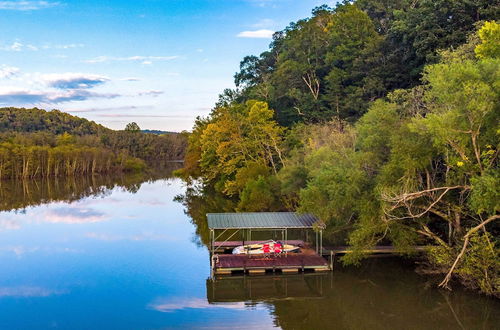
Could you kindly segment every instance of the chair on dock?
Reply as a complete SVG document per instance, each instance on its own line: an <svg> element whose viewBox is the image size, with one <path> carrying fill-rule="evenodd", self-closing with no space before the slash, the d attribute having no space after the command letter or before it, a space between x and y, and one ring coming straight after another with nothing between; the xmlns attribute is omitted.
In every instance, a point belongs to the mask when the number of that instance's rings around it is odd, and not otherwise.
<svg viewBox="0 0 500 330"><path fill-rule="evenodd" d="M263 243L263 247L262 250L265 257L269 257L271 253L271 248L269 243L265 243L264 245Z"/></svg>
<svg viewBox="0 0 500 330"><path fill-rule="evenodd" d="M282 244L280 243L275 243L273 247L275 256L281 256L281 255L283 252Z"/></svg>

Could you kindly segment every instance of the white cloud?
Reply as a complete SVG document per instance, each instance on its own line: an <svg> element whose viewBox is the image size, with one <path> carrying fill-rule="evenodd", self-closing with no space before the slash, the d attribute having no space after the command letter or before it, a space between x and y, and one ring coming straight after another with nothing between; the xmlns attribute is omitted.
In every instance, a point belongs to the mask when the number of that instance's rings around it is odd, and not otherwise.
<svg viewBox="0 0 500 330"><path fill-rule="evenodd" d="M164 91L158 90L148 90L150 91L145 91L137 93L138 96L151 96L156 97L162 94L164 94Z"/></svg>
<svg viewBox="0 0 500 330"><path fill-rule="evenodd" d="M7 79L12 77L18 74L20 70L19 68L10 66L2 65L0 68L0 79Z"/></svg>
<svg viewBox="0 0 500 330"><path fill-rule="evenodd" d="M42 92L35 91L20 88L5 86L0 86L0 104L32 104L41 103L45 98Z"/></svg>
<svg viewBox="0 0 500 330"><path fill-rule="evenodd" d="M24 45L19 42L15 41L17 42L15 42L11 45L6 47L5 49L8 50L16 51L20 51Z"/></svg>
<svg viewBox="0 0 500 330"><path fill-rule="evenodd" d="M111 79L103 75L82 73L55 73L49 74L33 73L17 74L20 70L16 67L5 66L0 66L0 78L9 79L15 83L21 83L24 85L8 85L0 86L0 105L17 106L23 106L34 105L38 106L63 103L73 101L84 101L90 99L112 99L123 95L115 93L102 93L90 91L93 88L99 86L107 82Z"/></svg>
<svg viewBox="0 0 500 330"><path fill-rule="evenodd" d="M64 45L56 45L52 46L52 48L57 49L67 49L76 48L80 48L84 47L84 44L68 44Z"/></svg>
<svg viewBox="0 0 500 330"><path fill-rule="evenodd" d="M237 36L237 37L244 38L264 38L268 39L273 37L274 31L266 29L259 29L261 30L246 31L240 32Z"/></svg>
<svg viewBox="0 0 500 330"><path fill-rule="evenodd" d="M179 58L179 56L140 56L120 57L99 56L92 59L86 60L83 62L88 63L100 63L114 61L132 61L141 62L144 64L149 64L151 63L146 63L144 62L159 61L168 61L173 60Z"/></svg>
<svg viewBox="0 0 500 330"><path fill-rule="evenodd" d="M52 49L61 50L84 47L84 44L44 44L41 46L30 44L25 44L18 40L17 40L9 44L0 46L0 50L7 51L15 51L17 52L29 50L30 51L37 51L41 49L46 50Z"/></svg>
<svg viewBox="0 0 500 330"><path fill-rule="evenodd" d="M67 49L80 48L84 47L84 44L78 43L79 44L73 43L71 44L45 44L40 48L47 49Z"/></svg>
<svg viewBox="0 0 500 330"><path fill-rule="evenodd" d="M26 1L20 0L22 1L0 1L0 10L15 10L26 11L37 10L54 7L60 5L60 2L42 1Z"/></svg>
<svg viewBox="0 0 500 330"><path fill-rule="evenodd" d="M28 44L26 45L18 41L14 41L12 44L3 46L0 47L0 50L7 51L13 51L18 52L26 50L36 51L39 49L36 46Z"/></svg>
<svg viewBox="0 0 500 330"><path fill-rule="evenodd" d="M108 77L100 75L93 74L75 73L64 73L60 74L47 74L41 76L41 80L49 86L60 89L82 89L91 88L104 83L110 80Z"/></svg>
<svg viewBox="0 0 500 330"><path fill-rule="evenodd" d="M0 86L0 105L24 105L55 104L73 101L81 101L98 98L111 99L121 96L120 94L110 93L97 93L86 90L78 89L54 92L52 91L46 91L32 90L13 87Z"/></svg>
<svg viewBox="0 0 500 330"><path fill-rule="evenodd" d="M124 77L126 78L122 78L119 80L124 81L141 81L141 79L136 77Z"/></svg>
<svg viewBox="0 0 500 330"><path fill-rule="evenodd" d="M125 106L107 107L95 108L73 109L65 109L65 112L69 112L69 113L73 112L78 113L92 112L96 112L123 111L134 111L145 110L145 109L149 110L155 108L151 105L137 106L130 105L132 106L127 105Z"/></svg>

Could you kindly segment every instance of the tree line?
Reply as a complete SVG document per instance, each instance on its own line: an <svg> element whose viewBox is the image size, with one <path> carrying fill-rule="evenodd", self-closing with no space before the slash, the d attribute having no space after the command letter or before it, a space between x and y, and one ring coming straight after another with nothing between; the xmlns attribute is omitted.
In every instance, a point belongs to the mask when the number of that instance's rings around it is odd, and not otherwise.
<svg viewBox="0 0 500 330"><path fill-rule="evenodd" d="M500 25L494 21L500 9L498 2L484 1L403 1L362 0L340 4L334 9L324 6L314 9L311 18L301 20L275 34L269 50L258 56L245 57L235 78L237 90L225 90L209 116L197 119L189 138L184 168L176 173L188 181L203 184L193 187L183 199L187 206L200 204L200 193L211 191L227 200L222 208L240 211L275 211L294 210L313 213L327 226L326 237L333 244L349 244L354 252L343 258L344 263L358 263L364 257L363 250L378 244L393 244L403 254L411 254L414 245L429 245L422 264L421 271L444 274L441 286L448 287L454 277L467 286L492 295L500 295L498 231L500 172L498 168L499 135Z"/></svg>
<svg viewBox="0 0 500 330"><path fill-rule="evenodd" d="M149 164L172 160L182 159L186 145L186 137L182 134L171 133L160 135L141 133L139 129L135 130L133 125L122 131L115 131L85 119L76 117L56 110L48 111L38 109L0 108L0 179L13 178L28 178L58 176L69 176L112 172L119 171L141 171L147 168Z"/></svg>

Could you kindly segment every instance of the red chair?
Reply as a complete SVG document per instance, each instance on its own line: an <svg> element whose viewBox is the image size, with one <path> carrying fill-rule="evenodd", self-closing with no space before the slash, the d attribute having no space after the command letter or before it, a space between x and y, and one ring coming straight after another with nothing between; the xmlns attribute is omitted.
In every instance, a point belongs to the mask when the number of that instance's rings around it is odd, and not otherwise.
<svg viewBox="0 0 500 330"><path fill-rule="evenodd" d="M274 246L274 252L276 255L280 255L283 251L282 246L280 243L275 243Z"/></svg>
<svg viewBox="0 0 500 330"><path fill-rule="evenodd" d="M270 245L266 243L267 244L263 244L263 252L265 256L269 256L271 252L271 250Z"/></svg>

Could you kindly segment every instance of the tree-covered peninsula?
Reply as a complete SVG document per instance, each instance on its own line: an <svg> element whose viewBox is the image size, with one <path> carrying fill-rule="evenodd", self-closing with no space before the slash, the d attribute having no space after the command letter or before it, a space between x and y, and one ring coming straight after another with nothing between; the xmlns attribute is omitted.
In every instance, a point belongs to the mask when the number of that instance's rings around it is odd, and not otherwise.
<svg viewBox="0 0 500 330"><path fill-rule="evenodd" d="M131 123L122 131L112 130L96 123L57 110L47 111L35 108L31 109L17 108L0 108L0 179L47 177L58 176L70 176L101 173L110 173L145 170L150 163L183 159L186 139L183 134L170 133L161 135L142 133L136 123Z"/></svg>
<svg viewBox="0 0 500 330"><path fill-rule="evenodd" d="M209 116L197 119L189 139L184 168L177 174L188 181L199 182L184 198L187 205L211 205L197 200L203 191L214 191L238 211L273 211L294 210L314 213L327 227L326 236L332 244L350 245L354 252L343 258L344 263L358 263L364 256L362 251L377 244L393 244L403 254L411 254L414 245L429 246L422 261L422 270L442 274L441 287L449 287L451 278L489 295L500 295L498 224L500 205L500 172L498 165L500 106L500 26L496 21L500 8L498 1L457 1L441 0L405 1L359 0L346 2L332 9L325 6L314 9L311 17L291 24L284 30L276 33L268 50L257 56L245 56L235 77L236 90L225 90ZM196 222L199 211L190 209Z"/></svg>

